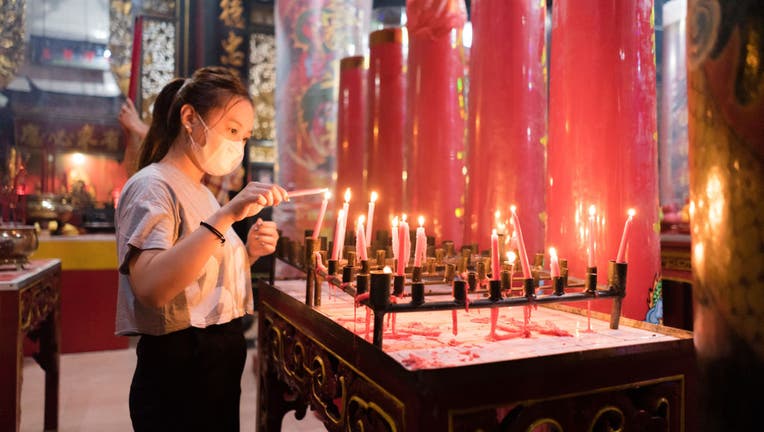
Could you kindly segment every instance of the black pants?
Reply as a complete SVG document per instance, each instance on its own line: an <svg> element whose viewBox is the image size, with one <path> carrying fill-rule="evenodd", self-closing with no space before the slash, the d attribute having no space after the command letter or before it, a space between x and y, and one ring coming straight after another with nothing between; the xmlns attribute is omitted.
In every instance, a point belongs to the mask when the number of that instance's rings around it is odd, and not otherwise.
<svg viewBox="0 0 764 432"><path fill-rule="evenodd" d="M211 326L203 329L193 327L161 336L141 336L137 346L137 364L131 386L129 399L130 413L134 431L239 431L239 413L241 377L246 358L246 345L240 318L225 324Z"/></svg>

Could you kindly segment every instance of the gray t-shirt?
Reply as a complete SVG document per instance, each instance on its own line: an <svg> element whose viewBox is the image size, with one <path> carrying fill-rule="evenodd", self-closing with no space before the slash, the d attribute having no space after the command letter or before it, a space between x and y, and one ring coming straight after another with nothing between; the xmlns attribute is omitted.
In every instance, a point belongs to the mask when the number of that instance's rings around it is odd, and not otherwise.
<svg viewBox="0 0 764 432"><path fill-rule="evenodd" d="M130 257L142 250L166 250L195 230L202 228L199 224L220 208L210 191L201 183L190 178L169 164L156 163L143 168L128 180L122 190L115 218L119 274L116 326L116 335L131 335L138 334L161 335L192 326L202 328L210 325L225 323L253 311L253 304L248 257L243 243L232 228L225 232L226 241L210 258L195 281L163 307L155 308L144 305L135 298L128 276Z"/></svg>

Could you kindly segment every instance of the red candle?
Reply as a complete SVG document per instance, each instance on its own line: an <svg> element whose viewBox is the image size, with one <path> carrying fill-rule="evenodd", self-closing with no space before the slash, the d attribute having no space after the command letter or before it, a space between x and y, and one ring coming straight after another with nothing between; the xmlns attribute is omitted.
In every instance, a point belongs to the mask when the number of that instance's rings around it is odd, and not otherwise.
<svg viewBox="0 0 764 432"><path fill-rule="evenodd" d="M527 279L531 277L530 265L528 258L518 217L517 218L516 207L513 205L511 208L512 215L512 219L515 229L517 233L517 239L518 247L520 255L520 260L523 272L523 277Z"/></svg>
<svg viewBox="0 0 764 432"><path fill-rule="evenodd" d="M589 208L588 240L588 247L587 249L588 259L587 263L588 267L596 267L595 258L595 223L596 207L592 204Z"/></svg>
<svg viewBox="0 0 764 432"><path fill-rule="evenodd" d="M373 219L375 207L375 203L377 199L377 192L372 191L368 207L367 219L366 232L366 244L371 246L371 242L373 223Z"/></svg>
<svg viewBox="0 0 764 432"><path fill-rule="evenodd" d="M498 235L496 229L493 229L491 236L491 272L493 280L500 280L500 272L499 245Z"/></svg>
<svg viewBox="0 0 764 432"><path fill-rule="evenodd" d="M425 230L423 226L424 222L424 217L419 215L419 226L416 232L416 238L414 258L414 267L421 267L424 259L426 255L426 242L427 242Z"/></svg>
<svg viewBox="0 0 764 432"><path fill-rule="evenodd" d="M446 2L410 1L406 3L408 42L406 113L404 148L406 176L404 189L410 207L429 215L428 231L440 240L451 240L458 244L462 244L464 208L465 179L462 174L465 166L465 128L466 112L464 87L467 53L462 42L462 30L467 17L464 0L451 0ZM436 167L443 175L433 175L432 167ZM385 160L394 159L386 155Z"/></svg>
<svg viewBox="0 0 764 432"><path fill-rule="evenodd" d="M357 222L356 229L356 249L359 260L368 260L367 256L366 237L364 231L364 216L360 216Z"/></svg>
<svg viewBox="0 0 764 432"><path fill-rule="evenodd" d="M621 263L625 262L625 253L626 247L628 240L632 220L635 214L635 209L628 209L628 217L625 223L617 255L616 262Z"/></svg>
<svg viewBox="0 0 764 432"><path fill-rule="evenodd" d="M545 34L546 2L523 0L473 0L470 5L473 37L469 55L469 88L467 126L467 164L469 179L466 189L464 233L464 244L476 243L480 245L489 245L491 228L495 226L499 235L503 232L486 208L498 208L504 211L513 203L524 210L519 216L523 224L526 246L532 252L544 250L544 224L539 215L546 211L544 198L546 145L547 69Z"/></svg>
<svg viewBox="0 0 764 432"><path fill-rule="evenodd" d="M318 218L315 225L312 236L313 239L318 239L319 235L322 225L328 203L329 198L331 197L331 193L327 190L324 194L324 198L322 202Z"/></svg>
<svg viewBox="0 0 764 432"><path fill-rule="evenodd" d="M623 301L622 312L625 317L643 320L647 312L647 297L655 274L660 272L660 235L653 228L658 220L658 177L656 126L656 74L654 56L653 0L620 0L605 2L585 2L555 1L553 5L549 92L549 104L547 156L546 203L554 203L546 207L546 243L557 247L559 256L568 256L568 267L580 277L587 264L587 207L594 202L597 206L596 264L603 269L608 258L617 257L624 210L632 207L640 209L640 218L631 224L629 236L640 242L629 248L628 294ZM592 302L592 310L610 312L611 302ZM603 283L606 272L599 271L599 282Z"/></svg>
<svg viewBox="0 0 764 432"><path fill-rule="evenodd" d="M353 56L340 59L339 64L339 86L336 96L337 120L336 127L336 177L335 190L344 190L348 188L358 191L363 191L365 186L365 176L366 126L366 82L367 67L365 58L361 56Z"/></svg>
<svg viewBox="0 0 764 432"><path fill-rule="evenodd" d="M367 86L368 121L367 128L367 190L376 190L385 198L376 205L375 212L385 220L389 221L397 210L402 208L403 194L403 179L401 174L404 170L405 153L404 148L404 129L406 114L406 49L407 44L406 28L386 28L369 33L369 55L370 59ZM367 225L367 233L371 231Z"/></svg>
<svg viewBox="0 0 764 432"><path fill-rule="evenodd" d="M550 247L549 251L550 257L550 271L551 277L560 277L560 271L558 258L556 250L554 247Z"/></svg>

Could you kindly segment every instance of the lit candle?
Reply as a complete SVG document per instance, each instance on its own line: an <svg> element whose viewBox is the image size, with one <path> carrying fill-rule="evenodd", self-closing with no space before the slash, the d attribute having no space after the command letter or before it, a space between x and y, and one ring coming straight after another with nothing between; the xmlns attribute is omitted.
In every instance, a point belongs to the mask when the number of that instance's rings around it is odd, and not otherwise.
<svg viewBox="0 0 764 432"><path fill-rule="evenodd" d="M341 260L343 255L344 243L346 232L347 224L347 220L349 213L349 201L351 196L350 187L345 192L341 225L340 240L339 255L338 259Z"/></svg>
<svg viewBox="0 0 764 432"><path fill-rule="evenodd" d="M595 222L596 208L594 205L590 205L589 210L589 226L588 259L588 267L595 267Z"/></svg>
<svg viewBox="0 0 764 432"><path fill-rule="evenodd" d="M313 239L317 239L319 236L319 232L320 232L327 207L330 196L331 198L331 194L329 191L325 191L318 218L315 225L312 236Z"/></svg>
<svg viewBox="0 0 764 432"><path fill-rule="evenodd" d="M522 231L520 226L519 219L516 212L516 206L512 205L511 208L512 215L512 219L517 235L517 242L520 255L520 260L523 272L523 277L526 279L530 278L531 276L530 266L524 242Z"/></svg>
<svg viewBox="0 0 764 432"><path fill-rule="evenodd" d="M398 234L398 241L399 245L398 250L398 254L397 275L405 275L405 267L410 256L410 241L408 224L406 220L406 215L403 214L399 223Z"/></svg>
<svg viewBox="0 0 764 432"><path fill-rule="evenodd" d="M425 230L423 226L424 222L424 217L420 215L418 219L419 225L416 231L416 239L414 257L414 267L421 267L424 259L426 255L426 242L427 242Z"/></svg>
<svg viewBox="0 0 764 432"><path fill-rule="evenodd" d="M372 190L370 200L368 206L367 220L366 227L366 244L371 246L371 241L373 225L373 220L375 205L375 201L377 200L378 196L376 192Z"/></svg>
<svg viewBox="0 0 764 432"><path fill-rule="evenodd" d="M395 216L392 221L392 247L393 259L397 259L399 252L399 247L398 230L399 220L397 216Z"/></svg>
<svg viewBox="0 0 764 432"><path fill-rule="evenodd" d="M626 247L629 237L630 228L633 218L635 214L635 210L633 208L628 210L628 217L625 223L623 232L617 255L616 262L621 263L625 262L625 251Z"/></svg>
<svg viewBox="0 0 764 432"><path fill-rule="evenodd" d="M551 277L560 277L560 271L558 258L556 250L554 247L550 247L549 251L550 257L550 271Z"/></svg>
<svg viewBox="0 0 764 432"><path fill-rule="evenodd" d="M497 229L493 229L491 236L491 271L493 280L500 280L500 274L501 268L500 269L499 247L499 243Z"/></svg>
<svg viewBox="0 0 764 432"><path fill-rule="evenodd" d="M366 237L364 231L364 217L363 215L358 218L356 229L356 249L359 260L363 261L368 259L367 256Z"/></svg>
<svg viewBox="0 0 764 432"><path fill-rule="evenodd" d="M335 227L331 260L338 260L339 255L340 251L340 236L342 216L343 210L339 209L337 219Z"/></svg>

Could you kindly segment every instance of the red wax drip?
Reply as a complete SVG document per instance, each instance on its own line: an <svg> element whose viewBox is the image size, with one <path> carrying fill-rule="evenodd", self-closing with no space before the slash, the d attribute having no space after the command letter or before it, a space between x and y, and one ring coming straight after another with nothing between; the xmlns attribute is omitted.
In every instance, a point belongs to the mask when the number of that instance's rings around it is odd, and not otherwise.
<svg viewBox="0 0 764 432"><path fill-rule="evenodd" d="M376 191L380 198L375 204L375 226L385 226L402 208L404 189L401 173L404 169L404 139L406 79L406 59L402 42L405 29L389 28L372 33L369 46L370 58L367 85L368 108L369 120L367 132L368 151L367 188L369 192Z"/></svg>

